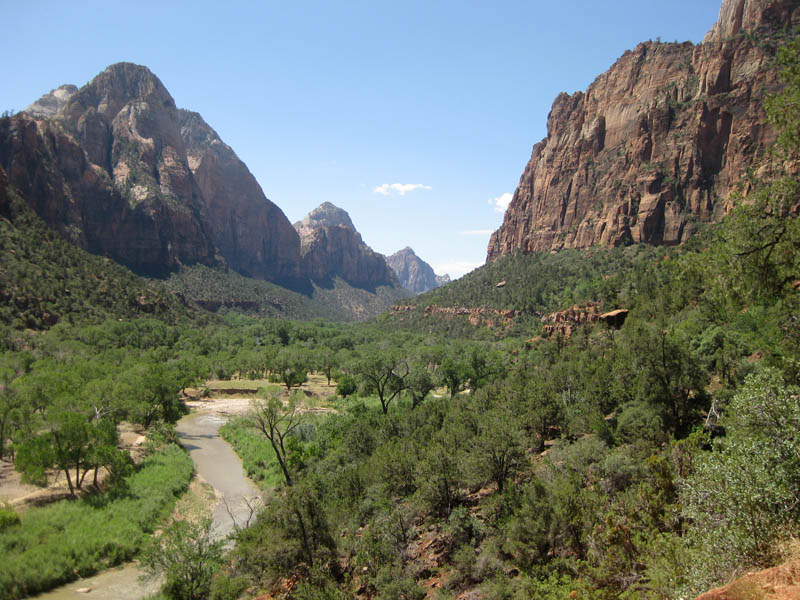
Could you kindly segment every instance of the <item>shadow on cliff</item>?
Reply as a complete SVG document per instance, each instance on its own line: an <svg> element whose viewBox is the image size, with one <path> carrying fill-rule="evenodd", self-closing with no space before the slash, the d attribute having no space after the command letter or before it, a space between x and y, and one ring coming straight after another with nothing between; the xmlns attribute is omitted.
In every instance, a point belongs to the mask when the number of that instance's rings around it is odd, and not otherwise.
<svg viewBox="0 0 800 600"><path fill-rule="evenodd" d="M332 276L325 276L327 277L314 279L308 278L287 278L274 281L277 285L312 298L316 289L334 290L343 283L347 286L365 291L371 294L377 294L379 286L393 285L391 282L354 282L348 281ZM337 287L337 279L339 279L339 284Z"/></svg>

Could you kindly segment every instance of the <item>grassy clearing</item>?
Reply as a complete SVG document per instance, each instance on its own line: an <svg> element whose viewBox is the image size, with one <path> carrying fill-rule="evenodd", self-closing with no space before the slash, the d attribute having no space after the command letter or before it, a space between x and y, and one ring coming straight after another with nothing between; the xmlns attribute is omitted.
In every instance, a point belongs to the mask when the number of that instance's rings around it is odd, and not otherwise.
<svg viewBox="0 0 800 600"><path fill-rule="evenodd" d="M193 474L193 466L188 454L175 445L171 445L144 459L124 482L104 494L79 500L63 501L44 508L30 508L20 518L20 523L6 528L0 537L0 600L13 600L41 592L132 559L139 550L146 535L170 514L178 495L185 491Z"/></svg>
<svg viewBox="0 0 800 600"><path fill-rule="evenodd" d="M271 382L266 379L232 379L228 380L207 380L204 385L214 397L232 392L235 395L255 395L259 389L264 388L269 391L277 392L283 396L289 396L286 388L280 384ZM335 397L336 381L332 379L329 386L326 376L320 373L309 373L307 381L296 390L322 398Z"/></svg>

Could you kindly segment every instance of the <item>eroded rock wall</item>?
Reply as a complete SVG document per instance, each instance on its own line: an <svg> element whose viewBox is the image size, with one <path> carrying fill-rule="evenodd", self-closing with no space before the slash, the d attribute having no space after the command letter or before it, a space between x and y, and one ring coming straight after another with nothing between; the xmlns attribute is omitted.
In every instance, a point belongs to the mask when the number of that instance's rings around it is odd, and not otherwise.
<svg viewBox="0 0 800 600"><path fill-rule="evenodd" d="M749 167L757 167L767 160L767 150L775 139L774 129L765 123L764 98L781 87L773 61L776 46L800 20L800 0L724 0L719 19L701 45L647 42L626 53L584 92L558 95L548 116L547 137L535 146L500 228L490 237L487 260L507 253L633 243L678 244L690 237L698 223L718 220L730 207L730 197Z"/></svg>
<svg viewBox="0 0 800 600"><path fill-rule="evenodd" d="M81 89L66 85L48 93L21 114L0 120L0 165L7 171L10 181L43 219L67 239L92 252L107 255L145 275L162 275L187 264L226 265L243 274L269 280L300 277L300 238L281 210L267 199L247 167L198 114L176 109L174 100L159 79L145 67L121 62L106 69Z"/></svg>

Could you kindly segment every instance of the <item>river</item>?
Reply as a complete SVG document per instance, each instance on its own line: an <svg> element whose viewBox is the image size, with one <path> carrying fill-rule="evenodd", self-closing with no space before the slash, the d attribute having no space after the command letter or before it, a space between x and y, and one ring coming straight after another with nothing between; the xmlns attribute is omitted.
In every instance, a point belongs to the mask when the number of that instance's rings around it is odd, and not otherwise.
<svg viewBox="0 0 800 600"><path fill-rule="evenodd" d="M176 425L181 445L186 448L194 462L197 473L216 489L218 501L213 513L214 535L221 538L228 534L236 524L242 526L251 513L248 504L253 506L253 500L261 496L256 485L246 477L240 460L233 450L219 435L219 428L225 422L225 418L212 412L199 411L185 416ZM138 600L156 592L160 585L159 581L140 581L141 572L134 562L85 578L35 597L44 600L75 600L83 595L94 600ZM86 595L77 591L87 589L91 590Z"/></svg>

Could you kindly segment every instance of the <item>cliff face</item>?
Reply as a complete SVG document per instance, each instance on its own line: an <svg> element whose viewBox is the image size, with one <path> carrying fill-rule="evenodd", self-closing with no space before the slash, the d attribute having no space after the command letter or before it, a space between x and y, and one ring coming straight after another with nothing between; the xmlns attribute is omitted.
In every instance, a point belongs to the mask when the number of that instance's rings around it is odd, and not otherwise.
<svg viewBox="0 0 800 600"><path fill-rule="evenodd" d="M293 278L300 275L299 237L281 210L265 197L260 187L239 158L197 114L179 110L167 89L147 68L127 63L113 64L81 89L64 85L41 98L21 114L0 121L0 164L8 173L10 182L48 224L68 239L94 253L105 254L145 275L162 275L185 264L226 264L242 274L267 279Z"/></svg>
<svg viewBox="0 0 800 600"><path fill-rule="evenodd" d="M80 90L65 85L36 102L30 109L0 123L0 161L13 185L44 220L69 240L94 253L107 255L141 273L159 276L186 263L216 264L218 260L205 217L200 194L189 169L174 102L160 81L144 67L123 63L111 66Z"/></svg>
<svg viewBox="0 0 800 600"><path fill-rule="evenodd" d="M127 190L116 186L108 172L89 161L86 153L71 135L55 122L29 118L23 113L13 118L0 120L0 165L7 171L9 180L45 222L60 233L66 239L96 254L105 254L141 273L159 275L182 264L203 263L213 265L216 261L214 249L196 208L146 198L136 205L132 202Z"/></svg>
<svg viewBox="0 0 800 600"><path fill-rule="evenodd" d="M760 166L776 134L767 123L762 104L766 94L780 88L777 74L771 64L778 38L800 22L800 0L724 0L718 20L701 45L644 43L625 53L608 71L596 79L585 92L558 95L548 116L547 137L535 146L500 228L490 238L487 260L507 253L632 243L679 244L693 233L696 223L718 220L730 207L729 196L748 168Z"/></svg>
<svg viewBox="0 0 800 600"><path fill-rule="evenodd" d="M322 281L337 275L354 286L370 288L379 285L399 286L397 279L382 255L375 252L363 242L360 234L355 230L349 216L346 212L330 203L325 203L294 225L301 239L301 271L307 276L317 281Z"/></svg>
<svg viewBox="0 0 800 600"><path fill-rule="evenodd" d="M401 286L415 294L420 294L450 282L449 275L437 276L429 264L418 257L409 246L386 258L386 262L393 270Z"/></svg>
<svg viewBox="0 0 800 600"><path fill-rule="evenodd" d="M179 110L181 132L186 149L189 167L199 187L216 246L231 268L247 276L270 280L300 276L300 243L299 236L279 207L267 199L257 181L233 151L197 113Z"/></svg>

